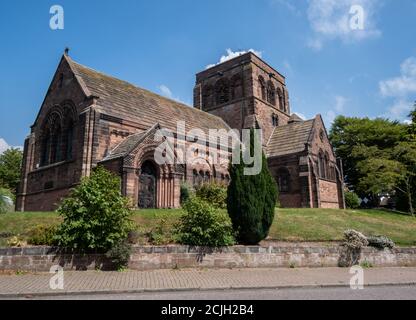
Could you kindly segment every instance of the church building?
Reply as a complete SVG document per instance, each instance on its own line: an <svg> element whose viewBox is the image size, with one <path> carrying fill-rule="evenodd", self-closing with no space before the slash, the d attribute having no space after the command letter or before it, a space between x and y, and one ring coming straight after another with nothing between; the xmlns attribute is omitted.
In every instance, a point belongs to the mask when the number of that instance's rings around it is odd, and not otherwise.
<svg viewBox="0 0 416 320"><path fill-rule="evenodd" d="M262 129L262 142L270 170L279 187L280 206L288 208L345 208L342 164L336 158L328 138L324 123L320 114L310 120L304 120L291 113L286 78L251 51L196 74L193 108L182 104L84 66L72 60L67 53L63 55L41 107L24 145L24 160L16 207L18 211L48 211L56 209L62 198L97 166L101 165L120 176L122 183L122 193L131 199L133 205L138 208L178 208L180 204L180 190L183 183L195 186L212 181L227 184L229 180L228 163L233 150L226 146L218 145L218 156L227 161L215 161L206 144L199 146L204 156L193 162L158 165L154 158L155 151L161 143L156 136L159 129L167 129L177 133L178 122L184 122L186 132L196 127L208 135L210 129L225 131L255 128ZM175 136L178 140L183 139L185 145L189 144L185 137Z"/></svg>

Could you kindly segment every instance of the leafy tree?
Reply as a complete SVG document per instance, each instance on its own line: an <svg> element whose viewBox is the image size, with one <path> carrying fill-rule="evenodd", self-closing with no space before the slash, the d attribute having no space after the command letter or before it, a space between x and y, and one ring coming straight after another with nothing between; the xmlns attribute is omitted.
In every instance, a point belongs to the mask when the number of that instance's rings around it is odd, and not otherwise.
<svg viewBox="0 0 416 320"><path fill-rule="evenodd" d="M57 232L56 240L58 241L59 246L83 251L92 250L107 251L118 246L127 239L129 233L132 229L132 222L129 218L131 214L129 207L128 199L122 196L121 189L120 178L101 167L97 167L89 178L84 178L79 186L75 188L69 197L65 199L58 210L58 212L64 219Z"/></svg>
<svg viewBox="0 0 416 320"><path fill-rule="evenodd" d="M262 167L261 172L257 175L245 175L244 170L246 166L243 162L230 166L230 172L231 182L228 188L227 205L228 212L233 223L234 228L238 234L238 239L240 243L249 245L256 244L267 237L275 215L275 208L277 200L278 192L275 180L270 174L266 158L262 153ZM251 137L250 148L245 152L251 152L254 148L254 139L259 138L254 136L254 131L251 131Z"/></svg>
<svg viewBox="0 0 416 320"><path fill-rule="evenodd" d="M23 152L18 149L11 148L3 152L0 156L0 186L7 188L15 192L17 191L17 188L20 181L22 161L23 157Z"/></svg>
<svg viewBox="0 0 416 320"><path fill-rule="evenodd" d="M413 195L415 191L416 163L416 143L412 141L405 141L398 143L395 147L388 150L381 151L374 147L367 147L361 146L355 149L355 153L365 154L366 158L357 163L357 167L360 177L358 184L358 190L365 193L369 193L375 195L384 193L401 192L407 197L410 214L414 215Z"/></svg>
<svg viewBox="0 0 416 320"><path fill-rule="evenodd" d="M416 140L416 103L415 101L414 109L409 115L410 118L412 122L411 123L409 126L409 132L411 136L412 134L412 139Z"/></svg>
<svg viewBox="0 0 416 320"><path fill-rule="evenodd" d="M408 200L409 210L413 217L415 215L414 204L415 200L414 196L416 193L416 140L413 141L400 143L394 150L394 157L401 163L402 167L401 173L398 179L400 183L395 187L398 191L404 193Z"/></svg>
<svg viewBox="0 0 416 320"><path fill-rule="evenodd" d="M389 151L397 145L400 141L404 141L406 134L406 126L397 122L393 122L386 119L352 118L341 116L336 118L330 132L330 139L336 153L343 161L343 166L346 183L353 187L357 186L361 177L361 173L357 165L359 161L366 160L369 156L373 157L384 153L385 150Z"/></svg>

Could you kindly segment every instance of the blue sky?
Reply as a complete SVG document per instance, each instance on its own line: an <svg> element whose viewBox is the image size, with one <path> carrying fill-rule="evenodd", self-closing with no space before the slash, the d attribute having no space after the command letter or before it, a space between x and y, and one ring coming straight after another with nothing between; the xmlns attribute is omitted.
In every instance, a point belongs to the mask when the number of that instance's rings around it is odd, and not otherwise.
<svg viewBox="0 0 416 320"><path fill-rule="evenodd" d="M228 53L252 49L260 53L265 60L286 76L293 111L309 118L320 112L329 126L335 115L383 117L405 121L416 95L416 0L168 0L85 0L36 0L2 0L0 6L0 31L1 39L0 56L0 152L8 146L21 146L40 107L64 48L69 45L71 57L78 62L148 89L192 105L192 92L196 73L217 62ZM49 12L52 5L61 5L64 10L64 30L51 30L49 23L52 16ZM349 11L352 5L360 5L364 13L364 30L351 30L349 22L352 17Z"/></svg>

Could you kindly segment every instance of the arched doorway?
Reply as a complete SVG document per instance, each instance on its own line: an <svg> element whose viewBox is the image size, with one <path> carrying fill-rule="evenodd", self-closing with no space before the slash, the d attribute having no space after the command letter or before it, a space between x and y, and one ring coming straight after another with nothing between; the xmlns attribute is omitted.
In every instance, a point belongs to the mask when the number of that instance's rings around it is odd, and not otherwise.
<svg viewBox="0 0 416 320"><path fill-rule="evenodd" d="M151 161L147 161L143 163L140 171L139 180L138 207L142 209L151 208L156 208L157 171L155 165Z"/></svg>

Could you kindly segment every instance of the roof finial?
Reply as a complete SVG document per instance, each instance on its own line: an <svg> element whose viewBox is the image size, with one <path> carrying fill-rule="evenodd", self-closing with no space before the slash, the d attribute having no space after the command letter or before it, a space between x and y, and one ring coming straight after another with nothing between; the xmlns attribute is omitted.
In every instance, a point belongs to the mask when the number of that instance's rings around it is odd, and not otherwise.
<svg viewBox="0 0 416 320"><path fill-rule="evenodd" d="M64 52L65 56L69 56L69 52L70 48L68 47L66 47Z"/></svg>

